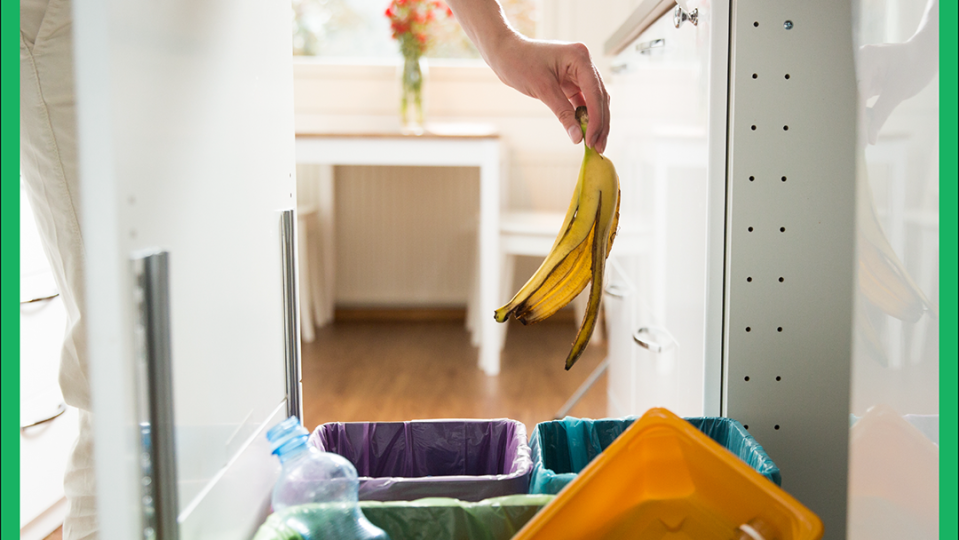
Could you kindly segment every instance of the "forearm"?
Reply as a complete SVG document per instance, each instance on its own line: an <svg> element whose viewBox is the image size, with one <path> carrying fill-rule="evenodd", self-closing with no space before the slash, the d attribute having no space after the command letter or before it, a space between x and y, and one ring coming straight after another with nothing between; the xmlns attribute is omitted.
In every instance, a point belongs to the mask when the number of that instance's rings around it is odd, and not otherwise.
<svg viewBox="0 0 959 540"><path fill-rule="evenodd" d="M446 0L449 6L470 40L479 50L485 61L495 69L496 49L512 40L523 39L509 24L502 8L496 0Z"/></svg>

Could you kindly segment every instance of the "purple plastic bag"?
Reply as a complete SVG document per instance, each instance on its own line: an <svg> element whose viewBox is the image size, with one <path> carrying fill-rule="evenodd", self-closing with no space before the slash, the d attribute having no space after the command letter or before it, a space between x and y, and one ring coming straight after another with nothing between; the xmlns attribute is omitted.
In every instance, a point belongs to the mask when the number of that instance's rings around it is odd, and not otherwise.
<svg viewBox="0 0 959 540"><path fill-rule="evenodd" d="M527 493L532 466L525 426L519 422L507 419L490 420L420 420L407 422L331 423L318 426L309 439L310 444L322 451L337 453L352 462L360 476L359 499L379 501L412 500L428 497L448 497L474 502L493 497Z"/></svg>

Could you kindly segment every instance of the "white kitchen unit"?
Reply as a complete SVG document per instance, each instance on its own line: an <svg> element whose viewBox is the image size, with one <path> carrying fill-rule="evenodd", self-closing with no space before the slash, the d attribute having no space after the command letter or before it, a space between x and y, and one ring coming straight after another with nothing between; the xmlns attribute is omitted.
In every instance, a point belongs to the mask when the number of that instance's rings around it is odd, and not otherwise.
<svg viewBox="0 0 959 540"><path fill-rule="evenodd" d="M94 405L101 539L248 539L268 513L270 492L280 466L268 449L264 430L299 410L293 223L295 183L290 4L279 1L146 2L142 1L80 0L74 3L75 54L84 236L87 248L90 349Z"/></svg>
<svg viewBox="0 0 959 540"><path fill-rule="evenodd" d="M79 417L76 408L65 406L58 382L60 356L66 324L66 312L44 254L34 218L21 183L20 206L20 535L21 540L43 540L62 523L67 510L63 482L67 460L78 432Z"/></svg>
<svg viewBox="0 0 959 540"><path fill-rule="evenodd" d="M688 22L676 29L671 12L652 23L614 59L611 87L614 125L607 153L617 165L622 185L621 219L624 229L634 223L651 233L642 238L646 249L629 252L628 237L618 237L611 255L618 270L609 275L614 299L605 299L606 318L620 336L610 341L610 371L608 399L609 416L641 414L653 406L664 406L685 417L703 414L703 354L706 331L707 225L709 190L707 167L709 160L710 55L712 32L709 6L699 10L696 26ZM715 139L722 152L726 149L722 136ZM725 87L713 91L725 94ZM724 31L715 39L725 39Z"/></svg>
<svg viewBox="0 0 959 540"><path fill-rule="evenodd" d="M612 84L615 129L609 153L619 167L623 186L639 186L636 192L623 194L623 220L643 220L653 233L649 255L618 258L607 289L606 312L610 323L609 414L641 414L651 406L663 405L682 415L723 415L741 421L782 469L783 487L824 519L827 538L844 538L846 522L848 426L854 273L856 87L849 3L837 2L770 3L758 0L665 2L644 1L607 43L608 54L616 54Z"/></svg>

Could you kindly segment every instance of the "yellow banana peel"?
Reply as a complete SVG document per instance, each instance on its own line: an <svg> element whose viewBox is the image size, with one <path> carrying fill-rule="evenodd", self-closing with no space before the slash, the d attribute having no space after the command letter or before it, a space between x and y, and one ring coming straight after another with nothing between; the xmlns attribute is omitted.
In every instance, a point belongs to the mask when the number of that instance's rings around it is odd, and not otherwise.
<svg viewBox="0 0 959 540"><path fill-rule="evenodd" d="M569 303L592 281L586 313L566 361L566 370L570 369L584 351L597 323L602 295L605 264L618 227L620 194L619 179L610 160L584 144L585 152L575 190L562 227L549 253L537 271L507 304L496 310L494 319L504 323L511 315L525 325L544 320ZM588 118L586 107L580 107L575 111L585 138Z"/></svg>

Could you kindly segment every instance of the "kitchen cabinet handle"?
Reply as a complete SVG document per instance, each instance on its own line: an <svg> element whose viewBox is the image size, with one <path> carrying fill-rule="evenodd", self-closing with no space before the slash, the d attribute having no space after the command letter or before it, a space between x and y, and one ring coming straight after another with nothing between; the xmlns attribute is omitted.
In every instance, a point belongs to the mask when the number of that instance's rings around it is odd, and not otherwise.
<svg viewBox="0 0 959 540"><path fill-rule="evenodd" d="M661 48L665 47L665 39L660 38L649 41L640 43L636 45L636 50L641 54L651 54L651 50L657 48Z"/></svg>
<svg viewBox="0 0 959 540"><path fill-rule="evenodd" d="M287 417L292 416L302 419L302 412L300 351L300 339L298 293L296 283L296 272L297 264L295 248L297 244L296 231L296 215L294 209L281 210L281 252L283 272L282 284L283 290L285 353L286 368L285 372L287 400Z"/></svg>
<svg viewBox="0 0 959 540"><path fill-rule="evenodd" d="M633 337L635 342L644 348L656 353L661 353L674 347L678 344L675 339L669 331L662 327L652 325L650 326L642 327L634 332ZM666 340L655 340L651 338L659 333Z"/></svg>
<svg viewBox="0 0 959 540"><path fill-rule="evenodd" d="M617 298L622 298L626 297L629 292L629 290L627 286L617 283L610 283L605 287L604 292L608 295Z"/></svg>
<svg viewBox="0 0 959 540"><path fill-rule="evenodd" d="M134 354L138 401L136 412L141 432L140 442L141 495L140 501L141 525L144 537L159 540L175 540L179 534L177 518L177 479L172 367L169 252L155 249L133 253L132 260L136 320L134 332Z"/></svg>
<svg viewBox="0 0 959 540"><path fill-rule="evenodd" d="M684 22L688 20L693 26L698 26L698 7L687 13L681 6L677 5L673 13L673 22L676 29L680 28Z"/></svg>
<svg viewBox="0 0 959 540"><path fill-rule="evenodd" d="M45 417L20 426L20 431L23 432L30 428L38 426L51 421L62 415L66 412L67 408L66 404L61 401L58 405L56 411Z"/></svg>

